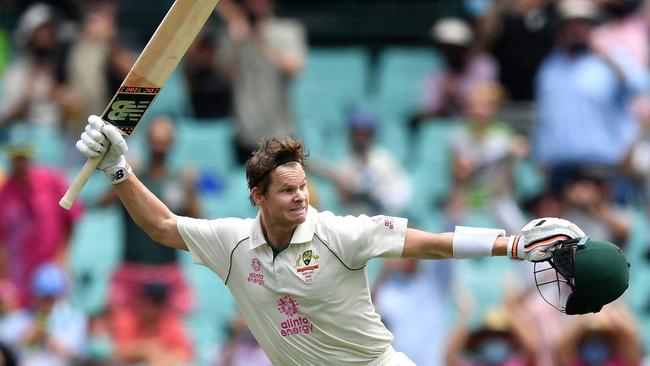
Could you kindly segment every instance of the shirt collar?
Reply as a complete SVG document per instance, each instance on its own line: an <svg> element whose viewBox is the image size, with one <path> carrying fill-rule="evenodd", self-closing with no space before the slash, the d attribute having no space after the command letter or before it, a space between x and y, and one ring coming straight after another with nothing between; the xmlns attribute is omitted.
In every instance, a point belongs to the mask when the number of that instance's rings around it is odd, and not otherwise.
<svg viewBox="0 0 650 366"><path fill-rule="evenodd" d="M315 233L316 222L318 211L309 204L306 220L296 228L291 239L290 244L306 243L312 240ZM249 245L249 249L254 249L264 244L268 244L264 236L261 224L261 211L259 211L254 221L251 234L251 240Z"/></svg>

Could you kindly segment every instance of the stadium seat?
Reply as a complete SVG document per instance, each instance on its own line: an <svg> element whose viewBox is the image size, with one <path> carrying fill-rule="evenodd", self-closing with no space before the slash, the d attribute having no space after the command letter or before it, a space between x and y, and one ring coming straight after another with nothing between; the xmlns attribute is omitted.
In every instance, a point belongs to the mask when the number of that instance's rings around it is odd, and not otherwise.
<svg viewBox="0 0 650 366"><path fill-rule="evenodd" d="M208 268L200 265L193 264L189 253L183 252L181 257L186 277L192 289L195 300L195 309L189 316L186 323L192 335L198 365L212 364L207 359L227 341L227 329L236 310L236 305L233 298L228 289L220 278Z"/></svg>
<svg viewBox="0 0 650 366"><path fill-rule="evenodd" d="M147 112L147 116L166 115L174 119L184 117L188 117L192 115L192 109L189 97L189 93L186 86L183 74L183 66L181 62L176 68L169 77L162 89Z"/></svg>
<svg viewBox="0 0 650 366"><path fill-rule="evenodd" d="M378 70L377 96L382 115L397 116L403 118L414 111L419 104L423 85L426 78L439 64L439 59L432 48L404 47L389 47L382 52L379 59Z"/></svg>
<svg viewBox="0 0 650 366"><path fill-rule="evenodd" d="M234 135L232 121L228 119L213 120L207 121L188 118L177 119L177 134L172 157L172 164L175 166L193 167L197 169L201 172L206 172L218 176L226 175L234 165L234 159L232 143Z"/></svg>
<svg viewBox="0 0 650 366"><path fill-rule="evenodd" d="M436 120L429 121L422 126L420 131L409 150L409 171L415 186L414 199L410 207L416 217L424 217L423 222L426 222L431 210L437 206L449 190L451 185L452 171L450 149L448 139L455 123L450 120Z"/></svg>
<svg viewBox="0 0 650 366"><path fill-rule="evenodd" d="M292 91L292 98L296 112L298 135L305 140L313 154L325 156L339 155L343 153L345 146L341 144L340 139L344 132L344 117L346 109L365 99L365 91L368 79L368 55L366 49L359 47L344 47L340 48L314 48L310 50L305 68L295 81Z"/></svg>
<svg viewBox="0 0 650 366"><path fill-rule="evenodd" d="M24 143L31 144L34 148L34 161L41 164L50 166L61 167L64 165L64 151L67 141L63 136L60 130L55 126L43 126L34 124L28 121L20 121L13 124L6 133L7 143Z"/></svg>
<svg viewBox="0 0 650 366"><path fill-rule="evenodd" d="M87 313L94 313L105 308L106 303L108 287L111 276L120 259L120 245L122 229L119 208L112 207L105 209L98 209L88 210L76 226L71 242L68 260L74 283L72 290L72 300Z"/></svg>

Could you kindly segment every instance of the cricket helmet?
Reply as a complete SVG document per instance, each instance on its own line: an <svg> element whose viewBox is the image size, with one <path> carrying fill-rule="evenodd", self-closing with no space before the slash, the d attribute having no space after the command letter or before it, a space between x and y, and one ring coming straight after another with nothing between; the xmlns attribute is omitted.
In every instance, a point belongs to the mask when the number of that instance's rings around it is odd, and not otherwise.
<svg viewBox="0 0 650 366"><path fill-rule="evenodd" d="M599 312L603 306L615 300L623 294L629 285L629 264L620 248L611 242L592 240L586 236L563 241L551 250L552 256L545 262L536 263L534 270L536 286L540 294L545 301L561 311L569 315L582 314Z"/></svg>

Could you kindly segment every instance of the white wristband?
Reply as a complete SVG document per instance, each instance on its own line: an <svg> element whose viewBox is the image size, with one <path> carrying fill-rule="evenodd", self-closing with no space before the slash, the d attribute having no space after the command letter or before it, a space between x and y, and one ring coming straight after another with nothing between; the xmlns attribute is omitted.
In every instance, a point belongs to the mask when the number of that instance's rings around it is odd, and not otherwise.
<svg viewBox="0 0 650 366"><path fill-rule="evenodd" d="M120 183L128 178L128 176L132 173L132 169L124 157L122 157L120 164L114 166L110 168L104 170L105 173L112 185Z"/></svg>
<svg viewBox="0 0 650 366"><path fill-rule="evenodd" d="M513 235L509 237L507 248L507 256L511 258L518 259L524 259L524 246L525 242L520 235Z"/></svg>
<svg viewBox="0 0 650 366"><path fill-rule="evenodd" d="M455 229L453 239L453 257L459 259L493 256L492 253L495 241L497 237L505 235L505 230L499 229L481 228L461 226L456 226Z"/></svg>

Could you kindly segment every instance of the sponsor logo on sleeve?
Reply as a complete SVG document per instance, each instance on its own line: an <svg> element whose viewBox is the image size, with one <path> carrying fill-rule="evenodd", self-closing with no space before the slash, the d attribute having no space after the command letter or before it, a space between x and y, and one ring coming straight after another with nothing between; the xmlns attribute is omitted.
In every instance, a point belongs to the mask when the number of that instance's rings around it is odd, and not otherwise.
<svg viewBox="0 0 650 366"><path fill-rule="evenodd" d="M380 215L371 217L372 221L378 224L383 224L386 228L390 229L394 229L395 223L395 218L389 216Z"/></svg>

